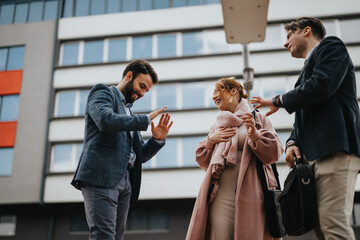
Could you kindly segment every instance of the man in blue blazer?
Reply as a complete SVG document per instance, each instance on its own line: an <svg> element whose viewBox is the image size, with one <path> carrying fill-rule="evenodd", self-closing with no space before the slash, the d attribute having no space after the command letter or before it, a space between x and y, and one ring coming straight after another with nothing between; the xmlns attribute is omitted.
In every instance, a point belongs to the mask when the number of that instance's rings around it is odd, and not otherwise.
<svg viewBox="0 0 360 240"><path fill-rule="evenodd" d="M314 229L319 239L339 239L356 240L350 222L352 211L356 180L360 167L360 114L356 91L356 83L354 67L344 43L338 37L328 37L324 38L326 31L320 20L316 18L303 17L285 25L287 33L287 41L284 45L294 58L305 58L305 64L295 85L294 89L280 96L276 96L272 99L263 99L255 96L250 102L258 104L256 108L269 105L270 109L267 116L277 111L279 107L284 107L289 114L295 112L295 119L294 128L287 142L285 160L290 167L294 167L294 154L299 158L303 157L310 165L314 166L317 190L319 225Z"/></svg>
<svg viewBox="0 0 360 240"><path fill-rule="evenodd" d="M142 97L158 80L156 72L147 61L138 59L131 62L123 72L123 77L118 85L109 87L103 84L98 84L93 87L88 96L85 117L85 133L82 153L73 180L71 184L82 191L87 221L90 229L90 239L123 239L128 211L130 206L134 206L138 199L141 179L141 164L152 158L165 145L165 139L172 124L169 113L162 114L157 126L151 121L166 109L165 107L147 114L132 114L130 108L133 102ZM152 136L145 144L138 131L146 131L151 123Z"/></svg>

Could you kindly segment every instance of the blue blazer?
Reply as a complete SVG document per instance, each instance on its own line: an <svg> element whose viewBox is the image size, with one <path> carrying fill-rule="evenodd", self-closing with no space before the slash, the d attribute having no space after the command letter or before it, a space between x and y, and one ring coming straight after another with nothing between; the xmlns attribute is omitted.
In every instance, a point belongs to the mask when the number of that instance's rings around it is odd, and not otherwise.
<svg viewBox="0 0 360 240"><path fill-rule="evenodd" d="M295 112L295 120L294 129L289 139L294 140L308 160L311 161L335 152L342 151L360 156L360 114L356 91L356 81L355 77L354 66L343 42L338 37L327 37L322 40L312 53L302 71L295 85L295 88L282 96L283 105L289 113Z"/></svg>
<svg viewBox="0 0 360 240"><path fill-rule="evenodd" d="M136 160L133 167L130 171L130 178L132 189L131 206L134 206L137 201L139 195L141 179L141 164L152 158L162 147L165 143L161 144L157 143L152 136L145 144L138 131L145 131L148 126L148 120L146 114L138 114L130 116L126 115L125 107L122 103L124 97L120 95L115 86L109 87L103 84L97 84L91 90L88 97L85 116L85 133L82 153L80 157L78 166L71 184L78 189L83 185L91 185L108 188L112 188L116 186L124 175L128 165L132 145L136 156ZM134 131L133 139L131 139L130 131Z"/></svg>

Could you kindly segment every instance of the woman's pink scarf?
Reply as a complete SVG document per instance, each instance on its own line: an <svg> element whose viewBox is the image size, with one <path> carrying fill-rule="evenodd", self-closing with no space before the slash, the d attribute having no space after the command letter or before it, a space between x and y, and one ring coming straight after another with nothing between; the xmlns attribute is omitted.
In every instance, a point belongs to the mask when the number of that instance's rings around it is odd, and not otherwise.
<svg viewBox="0 0 360 240"><path fill-rule="evenodd" d="M226 165L230 166L234 166L237 164L238 152L238 129L242 124L243 122L240 117L247 113L251 111L250 107L247 101L243 97L240 102L235 109L234 113L227 111L222 111L218 114L217 119L215 126L217 130L217 128L231 128L235 129L235 134L229 141L225 142L220 142L215 145L214 152L210 162L210 166L212 169L212 175L214 179L219 179L222 171Z"/></svg>

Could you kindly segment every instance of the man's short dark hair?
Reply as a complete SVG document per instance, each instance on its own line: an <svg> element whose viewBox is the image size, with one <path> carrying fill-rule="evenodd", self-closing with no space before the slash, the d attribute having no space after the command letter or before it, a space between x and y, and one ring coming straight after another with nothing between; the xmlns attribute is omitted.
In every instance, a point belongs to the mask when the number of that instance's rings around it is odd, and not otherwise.
<svg viewBox="0 0 360 240"><path fill-rule="evenodd" d="M133 74L133 79L135 79L136 78L138 74L150 74L152 81L154 84L158 82L158 78L157 74L153 68L146 60L140 59L136 59L129 63L125 69L122 77L123 77L123 79L130 70Z"/></svg>
<svg viewBox="0 0 360 240"><path fill-rule="evenodd" d="M311 27L311 29L313 33L314 36L320 39L320 40L324 38L326 34L326 30L324 26L321 21L317 18L309 17L300 17L294 21L286 24L285 27L286 31L288 31L290 30L294 32L299 29L303 29L306 27Z"/></svg>

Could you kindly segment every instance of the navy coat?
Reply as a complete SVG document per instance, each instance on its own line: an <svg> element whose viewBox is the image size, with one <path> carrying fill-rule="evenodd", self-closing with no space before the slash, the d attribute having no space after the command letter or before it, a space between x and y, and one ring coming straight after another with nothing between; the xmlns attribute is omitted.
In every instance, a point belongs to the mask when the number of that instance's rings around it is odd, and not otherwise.
<svg viewBox="0 0 360 240"><path fill-rule="evenodd" d="M130 171L130 180L132 188L131 206L134 206L137 201L139 195L141 179L141 164L152 158L161 148L165 143L161 144L157 143L152 137L145 143L138 131L145 131L148 126L148 120L146 114L138 114L130 116L126 115L125 107L121 102L124 98L114 86L110 87L103 84L96 84L89 93L86 109L85 118L85 133L83 147L78 166L71 184L78 189L83 185L92 185L107 188L112 188L116 186L124 175L128 165L132 145L136 156L136 160L133 167ZM132 141L130 131L134 131L134 138Z"/></svg>
<svg viewBox="0 0 360 240"><path fill-rule="evenodd" d="M360 118L359 107L357 99L354 66L346 48L343 42L338 37L327 37L322 40L312 53L302 71L295 85L295 88L282 96L283 105L289 113L295 112L295 119L294 128L289 139L294 140L307 160L311 161L335 152L342 151L360 156Z"/></svg>

